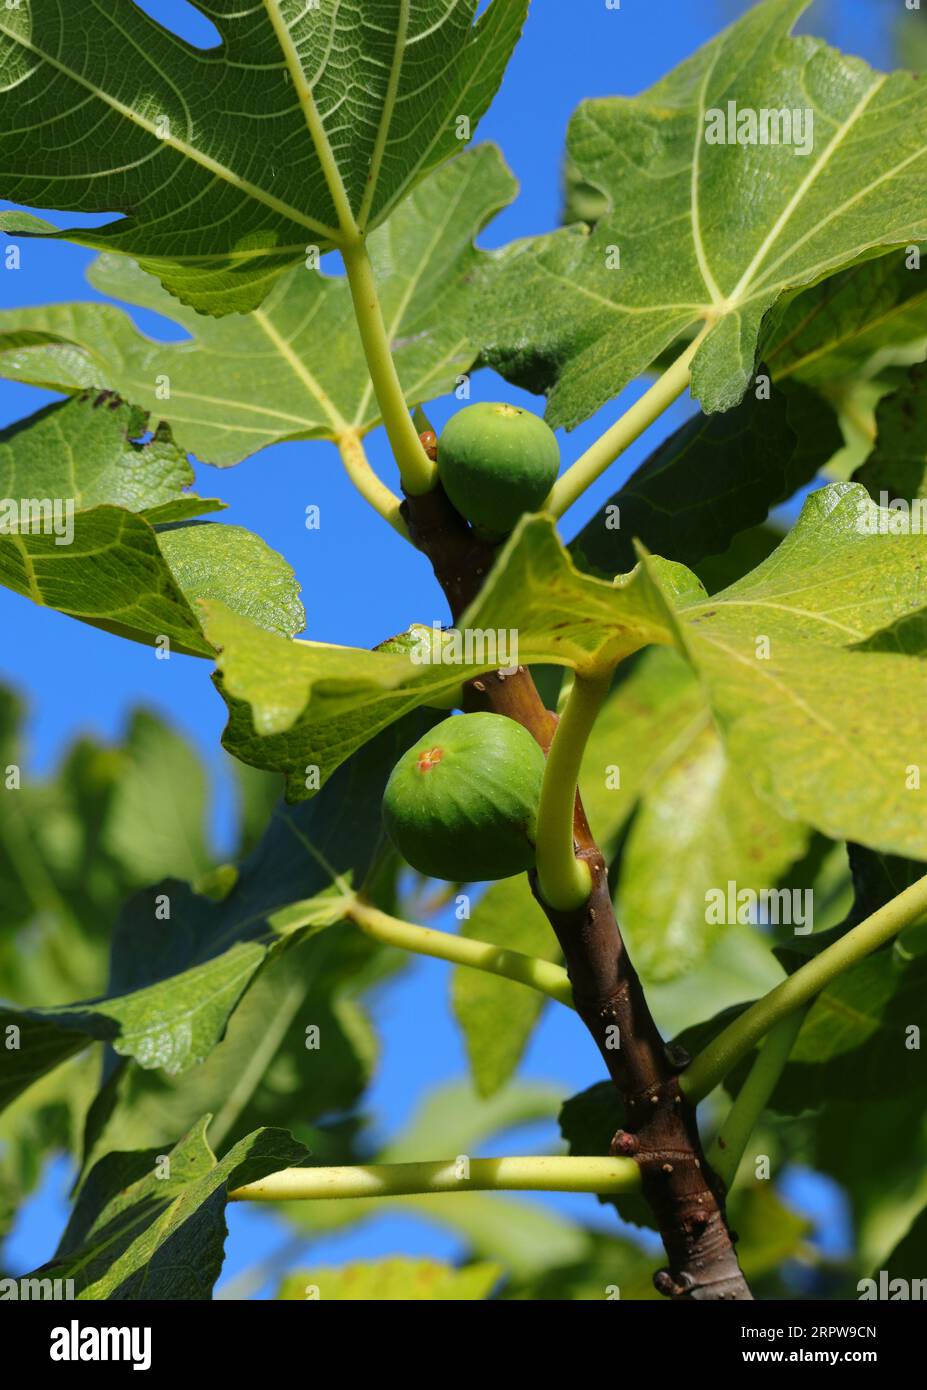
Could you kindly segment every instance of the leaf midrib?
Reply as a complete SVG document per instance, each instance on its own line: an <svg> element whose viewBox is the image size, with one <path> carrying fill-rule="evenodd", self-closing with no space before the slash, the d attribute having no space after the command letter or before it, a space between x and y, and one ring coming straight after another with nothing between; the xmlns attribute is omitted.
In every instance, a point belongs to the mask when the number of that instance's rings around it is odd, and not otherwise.
<svg viewBox="0 0 927 1390"><path fill-rule="evenodd" d="M358 229L365 230L375 195L396 103L410 16L410 0L401 0L392 62L387 84L387 89L370 164L367 186L357 218Z"/></svg>
<svg viewBox="0 0 927 1390"><path fill-rule="evenodd" d="M359 235L359 228L350 205L349 197L310 85L303 70L290 30L284 20L279 7L279 0L261 0L271 24L300 104L304 119L338 218L338 228L325 228L325 234L339 244L352 235ZM337 19L338 5L332 15L332 33Z"/></svg>

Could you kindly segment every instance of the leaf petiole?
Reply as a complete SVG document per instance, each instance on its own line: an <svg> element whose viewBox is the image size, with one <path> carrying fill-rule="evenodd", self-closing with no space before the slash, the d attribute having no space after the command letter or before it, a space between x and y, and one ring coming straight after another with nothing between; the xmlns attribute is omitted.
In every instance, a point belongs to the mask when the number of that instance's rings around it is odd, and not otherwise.
<svg viewBox="0 0 927 1390"><path fill-rule="evenodd" d="M339 453L347 475L358 492L399 535L408 540L409 533L400 513L400 500L377 476L368 459L360 434L354 430L348 430L340 435L336 441Z"/></svg>
<svg viewBox="0 0 927 1390"><path fill-rule="evenodd" d="M407 922L389 915L360 898L354 898L347 907L346 916L366 934L383 944L495 974L530 987L568 1006L573 1007L572 991L566 971L559 965L488 943Z"/></svg>
<svg viewBox="0 0 927 1390"><path fill-rule="evenodd" d="M295 1200L395 1197L421 1194L484 1191L549 1191L599 1193L616 1193L635 1189L640 1183L640 1170L633 1158L585 1157L512 1156L499 1158L480 1158L426 1162L366 1165L358 1167L289 1168L229 1192L230 1201L281 1202Z"/></svg>
<svg viewBox="0 0 927 1390"><path fill-rule="evenodd" d="M693 1104L705 1097L724 1077L779 1021L810 1001L839 975L865 958L927 912L927 878L926 874L810 960L744 1012L707 1045L680 1077L680 1086Z"/></svg>
<svg viewBox="0 0 927 1390"><path fill-rule="evenodd" d="M556 518L562 516L582 494L689 386L691 362L711 324L707 324L657 380L620 418L572 464L552 488L544 509Z"/></svg>
<svg viewBox="0 0 927 1390"><path fill-rule="evenodd" d="M732 1105L714 1140L708 1155L709 1164L728 1189L733 1182L751 1134L776 1085L800 1030L807 1010L797 1009L778 1022L767 1035L747 1078Z"/></svg>
<svg viewBox="0 0 927 1390"><path fill-rule="evenodd" d="M610 685L610 677L587 677L576 673L548 753L541 794L536 839L538 887L543 901L557 911L570 911L581 907L589 897L592 881L588 864L576 857L573 834L574 807L580 766L588 738Z"/></svg>
<svg viewBox="0 0 927 1390"><path fill-rule="evenodd" d="M340 244L352 297L354 311L378 405L406 493L415 496L430 492L436 483L436 467L425 453L406 403L392 354L365 239L359 235Z"/></svg>

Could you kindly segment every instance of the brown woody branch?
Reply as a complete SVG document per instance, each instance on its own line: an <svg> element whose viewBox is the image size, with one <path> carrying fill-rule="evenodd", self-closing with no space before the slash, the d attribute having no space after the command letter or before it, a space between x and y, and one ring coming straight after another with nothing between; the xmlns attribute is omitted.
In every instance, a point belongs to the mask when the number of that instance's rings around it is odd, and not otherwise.
<svg viewBox="0 0 927 1390"><path fill-rule="evenodd" d="M612 1152L635 1158L641 1168L643 1193L651 1207L668 1255L668 1268L654 1276L657 1289L670 1297L692 1300L746 1300L752 1297L738 1265L733 1238L725 1219L723 1187L708 1166L701 1146L694 1109L681 1092L677 1078L687 1059L674 1056L660 1035L624 943L612 905L605 861L596 845L577 794L574 816L575 852L589 864L594 888L587 904L573 912L557 912L542 901L532 874L532 889L561 944L577 1009L597 1045L625 1106L626 1127L614 1136ZM450 503L440 486L425 496L406 498L402 510L414 543L428 557L456 621L475 598L495 559L496 548L476 536ZM530 672L522 666L512 676L493 671L472 682L467 708L486 709L511 717L526 727L547 752L556 726L556 716L544 707Z"/></svg>

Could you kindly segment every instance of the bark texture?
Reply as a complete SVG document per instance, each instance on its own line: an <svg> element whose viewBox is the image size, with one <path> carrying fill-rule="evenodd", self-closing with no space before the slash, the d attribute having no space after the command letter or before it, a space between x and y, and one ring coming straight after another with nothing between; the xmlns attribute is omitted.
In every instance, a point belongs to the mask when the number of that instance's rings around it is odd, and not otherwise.
<svg viewBox="0 0 927 1390"><path fill-rule="evenodd" d="M725 1214L723 1186L709 1168L701 1147L694 1110L680 1090L677 1078L687 1059L674 1055L661 1038L622 938L609 893L606 864L594 840L578 795L574 811L574 845L591 870L594 891L583 908L563 914L543 903L533 878L532 888L562 947L578 1012L595 1041L624 1104L627 1125L612 1140L613 1153L635 1158L641 1169L643 1194L651 1207L668 1256L668 1267L655 1275L655 1286L666 1296L690 1300L749 1300L752 1296L740 1270ZM430 561L456 621L476 596L493 563L497 548L476 538L439 486L426 496L406 499L402 509L413 540ZM529 671L521 666L512 676L493 671L472 682L466 708L484 709L511 717L526 727L547 752L557 724L556 715L545 709Z"/></svg>

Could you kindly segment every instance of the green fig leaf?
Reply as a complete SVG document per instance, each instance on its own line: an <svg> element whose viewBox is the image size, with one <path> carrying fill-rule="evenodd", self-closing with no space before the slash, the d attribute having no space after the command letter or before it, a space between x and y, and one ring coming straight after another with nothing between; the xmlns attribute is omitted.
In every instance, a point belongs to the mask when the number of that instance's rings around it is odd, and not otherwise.
<svg viewBox="0 0 927 1390"><path fill-rule="evenodd" d="M569 124L568 155L579 177L606 195L610 206L591 231L584 224L514 244L497 254L502 269L484 339L484 360L515 383L549 393L548 420L572 429L610 400L676 341L703 332L691 366L692 394L707 412L725 411L740 402L753 375L764 318L780 299L865 259L927 239L927 116L916 76L901 71L887 76L811 37L788 37L808 0L765 0L640 96L584 101Z"/></svg>
<svg viewBox="0 0 927 1390"><path fill-rule="evenodd" d="M175 343L156 342L138 330L124 310L111 303L57 304L0 312L0 371L4 376L68 393L88 386L113 388L170 424L174 439L203 461L222 466L233 465L272 443L304 439L331 439L369 432L381 419L353 314L348 281L302 264L283 273L259 309L221 319L207 318L182 304L131 259L109 254L95 261L87 274L94 287L110 297L157 312L186 331L186 339ZM487 220L514 196L515 182L494 146L484 146L460 156L428 177L370 238L369 250L401 384L410 406L446 393L472 368L479 350L469 327L475 273L489 258L473 248L473 238Z"/></svg>
<svg viewBox="0 0 927 1390"><path fill-rule="evenodd" d="M309 1153L283 1130L261 1129L239 1142L219 1161L205 1140L206 1116L166 1154L155 1150L107 1154L92 1170L78 1198L54 1259L31 1276L73 1281L75 1298L95 1300L209 1300L222 1267L227 1230L225 1212L229 1191L284 1168L304 1163Z"/></svg>
<svg viewBox="0 0 927 1390"><path fill-rule="evenodd" d="M110 211L125 214L99 229L73 228L61 233L18 211L0 224L20 233L54 235L133 257L185 303L214 315L251 311L260 304L279 275L314 249L324 251L377 227L426 174L460 150L462 128L468 139L494 95L525 18L528 0L494 0L475 23L477 0L326 0L296 8L279 0L244 8L234 0L195 1L219 29L221 46L200 52L138 9L105 1L94 12L93 43L86 42L86 13L50 0L33 0L0 13L0 62L5 74L0 117L0 192L11 202L67 211Z"/></svg>
<svg viewBox="0 0 927 1390"><path fill-rule="evenodd" d="M202 631L197 601L218 598L259 626L290 635L304 628L305 617L292 568L253 533L237 526L190 522L189 518L225 505L185 491L193 476L191 466L164 425L146 442L147 415L114 396L86 394L43 410L0 433L0 490L6 490L0 509L0 583L35 602L139 642L201 656L213 655Z"/></svg>
<svg viewBox="0 0 927 1390"><path fill-rule="evenodd" d="M860 485L838 482L810 496L793 531L760 567L718 594L677 608L677 644L701 679L732 764L745 769L756 791L785 817L810 824L828 836L916 859L927 858L927 834L918 769L927 765L927 741L921 716L927 694L927 664L923 659L927 627L920 618L927 603L924 537L908 527L907 533L885 533L892 515L874 505ZM894 637L901 623L908 626L908 641L902 645Z"/></svg>
<svg viewBox="0 0 927 1390"><path fill-rule="evenodd" d="M301 1301L308 1298L335 1301L474 1301L488 1299L501 1273L500 1266L487 1263L471 1264L459 1269L435 1260L394 1257L377 1261L356 1262L340 1267L321 1267L289 1274L282 1283L277 1296L284 1301Z"/></svg>

